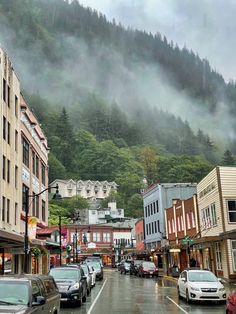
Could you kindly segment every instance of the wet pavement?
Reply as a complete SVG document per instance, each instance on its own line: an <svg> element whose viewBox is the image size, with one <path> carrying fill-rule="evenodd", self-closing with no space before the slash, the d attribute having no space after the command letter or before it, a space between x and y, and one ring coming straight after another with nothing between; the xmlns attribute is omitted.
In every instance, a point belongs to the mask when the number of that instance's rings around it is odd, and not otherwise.
<svg viewBox="0 0 236 314"><path fill-rule="evenodd" d="M183 300L178 300L176 287L176 283L168 280L149 278L141 278L128 275L121 275L117 270L111 269L106 269L104 273L105 275L103 281L97 281L95 286L92 290L91 296L88 297L86 302L80 307L62 306L61 310L61 314L85 314L98 314L111 313L118 314L122 313L139 314L158 314L167 313L177 314L181 313L190 314L215 313L213 314L225 313L225 305L220 305L215 303L193 304L188 304Z"/></svg>

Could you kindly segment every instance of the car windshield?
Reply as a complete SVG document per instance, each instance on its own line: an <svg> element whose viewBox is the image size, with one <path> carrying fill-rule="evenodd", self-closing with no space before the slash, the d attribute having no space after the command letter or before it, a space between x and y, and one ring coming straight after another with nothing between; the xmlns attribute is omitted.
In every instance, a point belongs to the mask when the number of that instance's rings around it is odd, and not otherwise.
<svg viewBox="0 0 236 314"><path fill-rule="evenodd" d="M88 266L86 265L81 265L82 269L83 269L85 274L87 275L89 273Z"/></svg>
<svg viewBox="0 0 236 314"><path fill-rule="evenodd" d="M94 270L100 270L101 268L101 267L100 263L96 262L91 262L91 261L87 263L92 266L93 266Z"/></svg>
<svg viewBox="0 0 236 314"><path fill-rule="evenodd" d="M155 264L151 262L144 262L143 265L144 268L155 268Z"/></svg>
<svg viewBox="0 0 236 314"><path fill-rule="evenodd" d="M214 274L210 272L189 272L189 276L188 274L189 280L191 282L216 282L218 281Z"/></svg>
<svg viewBox="0 0 236 314"><path fill-rule="evenodd" d="M134 265L138 265L141 264L142 261L138 260L134 260Z"/></svg>
<svg viewBox="0 0 236 314"><path fill-rule="evenodd" d="M79 272L76 268L74 269L70 268L66 269L67 268L59 269L54 268L50 270L50 275L54 277L55 280L62 279L67 280L65 279L74 280L78 280L79 278Z"/></svg>
<svg viewBox="0 0 236 314"><path fill-rule="evenodd" d="M29 302L29 286L27 282L15 282L17 281L12 282L8 282L4 280L5 281L0 282L0 304L9 305L27 305Z"/></svg>

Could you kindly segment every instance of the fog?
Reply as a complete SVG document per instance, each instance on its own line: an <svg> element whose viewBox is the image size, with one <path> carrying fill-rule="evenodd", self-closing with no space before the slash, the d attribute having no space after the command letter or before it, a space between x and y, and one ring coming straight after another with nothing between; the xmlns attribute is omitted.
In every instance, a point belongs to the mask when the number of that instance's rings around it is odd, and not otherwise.
<svg viewBox="0 0 236 314"><path fill-rule="evenodd" d="M159 32L167 37L169 41L172 40L181 47L185 45L190 49L199 54L200 57L208 59L212 67L222 74L227 81L230 79L236 80L235 63L235 56L236 40L234 34L236 27L236 21L235 17L236 7L236 1L232 0L203 0L199 1L183 0L138 0L134 1L120 0L79 0L85 6L89 6L105 14L111 21L114 17L117 22L121 22L122 24L143 30L150 31L153 33Z"/></svg>
<svg viewBox="0 0 236 314"><path fill-rule="evenodd" d="M92 50L85 42L74 37L63 34L58 35L57 41L63 48L63 58L59 67L47 62L41 50L40 44L32 44L31 50L15 49L14 40L14 34L1 25L0 41L7 50L24 89L29 93L37 93L42 97L56 104L61 104L66 107L77 106L80 101L78 91L82 89L93 92L111 102L116 101L122 109L131 114L135 107L136 101L143 102L144 106L150 105L174 114L183 120L187 120L196 133L199 127L206 132L214 139L231 139L235 137L233 130L234 119L228 113L227 105L223 103L218 103L214 115L206 113L205 104L192 99L186 91L176 90L159 64L145 64L141 62L128 62L116 51L97 42ZM135 6L137 13L142 7L142 2ZM122 8L122 0L116 3L117 8ZM154 2L150 1L149 10ZM129 10L125 14L129 16ZM169 5L173 2L167 1Z"/></svg>

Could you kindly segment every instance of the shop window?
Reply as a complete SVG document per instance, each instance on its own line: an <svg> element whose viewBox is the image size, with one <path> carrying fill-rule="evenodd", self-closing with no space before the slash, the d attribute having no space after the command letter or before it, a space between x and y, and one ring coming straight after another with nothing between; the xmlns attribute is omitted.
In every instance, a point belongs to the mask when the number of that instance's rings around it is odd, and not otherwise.
<svg viewBox="0 0 236 314"><path fill-rule="evenodd" d="M225 201L227 202L228 215L228 219L230 223L235 223L236 221L236 200L229 200Z"/></svg>
<svg viewBox="0 0 236 314"><path fill-rule="evenodd" d="M29 167L29 144L24 138L23 140L23 144L22 142L23 148L23 162L25 166Z"/></svg>
<svg viewBox="0 0 236 314"><path fill-rule="evenodd" d="M233 264L233 268L235 272L236 270L236 240L232 240L231 243L232 250Z"/></svg>

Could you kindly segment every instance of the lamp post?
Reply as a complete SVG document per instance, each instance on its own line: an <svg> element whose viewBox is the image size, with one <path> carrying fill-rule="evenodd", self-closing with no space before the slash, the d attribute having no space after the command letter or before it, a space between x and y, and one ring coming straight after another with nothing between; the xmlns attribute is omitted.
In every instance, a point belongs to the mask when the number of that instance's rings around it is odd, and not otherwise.
<svg viewBox="0 0 236 314"><path fill-rule="evenodd" d="M61 198L58 188L58 184L54 187L49 187L40 192L40 193L32 195L29 195L29 189L27 188L25 192L24 206L25 212L25 226L24 245L24 273L27 273L28 271L28 261L30 248L29 247L28 228L28 223L29 205L29 198L34 198L42 194L52 188L56 188L56 192L53 197L55 199ZM60 239L61 237L61 231L60 233ZM61 243L60 246L61 248Z"/></svg>

